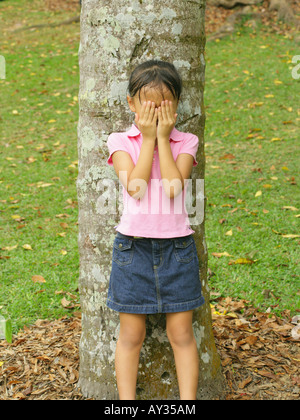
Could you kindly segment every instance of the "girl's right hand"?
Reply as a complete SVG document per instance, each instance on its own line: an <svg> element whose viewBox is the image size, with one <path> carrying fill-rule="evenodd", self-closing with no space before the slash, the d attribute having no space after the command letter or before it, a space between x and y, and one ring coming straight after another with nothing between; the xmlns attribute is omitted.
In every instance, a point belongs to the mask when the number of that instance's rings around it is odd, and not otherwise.
<svg viewBox="0 0 300 420"><path fill-rule="evenodd" d="M158 110L155 106L155 103L148 101L149 102L144 102L142 106L140 111L140 115L136 113L135 116L135 122L137 126L141 132L143 137L143 141L151 141L155 142L157 134L157 130Z"/></svg>

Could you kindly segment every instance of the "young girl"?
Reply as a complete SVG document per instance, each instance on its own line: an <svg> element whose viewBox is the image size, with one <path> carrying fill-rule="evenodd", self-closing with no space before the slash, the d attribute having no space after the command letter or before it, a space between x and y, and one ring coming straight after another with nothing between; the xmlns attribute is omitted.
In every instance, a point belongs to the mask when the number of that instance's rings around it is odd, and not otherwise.
<svg viewBox="0 0 300 420"><path fill-rule="evenodd" d="M107 302L108 307L120 313L120 332L116 348L115 361L117 384L120 399L135 399L138 368L140 352L146 333L145 321L147 314L166 313L166 323L167 335L173 350L181 399L196 399L199 366L198 353L192 325L193 310L204 303L199 275L199 264L195 242L184 204L185 188L184 181L190 177L192 167L197 165L196 156L199 140L195 135L178 131L175 126L177 116L176 112L181 93L182 83L180 76L174 66L167 62L152 60L139 65L132 73L129 81L127 101L130 109L135 115L134 123L128 132L110 134L107 144L110 154L107 163L113 166L123 186L123 196L124 208L113 245L112 265Z"/></svg>

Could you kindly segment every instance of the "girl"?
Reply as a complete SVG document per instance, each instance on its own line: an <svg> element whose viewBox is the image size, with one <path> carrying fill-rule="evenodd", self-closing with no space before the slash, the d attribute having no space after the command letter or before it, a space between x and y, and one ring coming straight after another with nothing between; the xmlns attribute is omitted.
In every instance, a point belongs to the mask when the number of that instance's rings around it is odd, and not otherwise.
<svg viewBox="0 0 300 420"><path fill-rule="evenodd" d="M120 332L116 348L115 361L117 384L120 399L135 400L138 367L140 351L146 334L146 314L166 313L166 323L167 335L173 350L181 399L196 399L199 366L198 353L192 325L193 310L204 303L199 276L199 263L195 243L184 206L184 181L190 177L192 167L197 165L196 156L199 140L195 135L178 131L175 127L177 112L183 82L173 64L161 61L152 60L139 65L132 73L129 81L127 101L130 109L135 115L134 123L128 132L110 134L107 144L110 154L107 163L113 166L123 186L123 211L113 246L112 264L107 301L107 307L119 312L120 320Z"/></svg>

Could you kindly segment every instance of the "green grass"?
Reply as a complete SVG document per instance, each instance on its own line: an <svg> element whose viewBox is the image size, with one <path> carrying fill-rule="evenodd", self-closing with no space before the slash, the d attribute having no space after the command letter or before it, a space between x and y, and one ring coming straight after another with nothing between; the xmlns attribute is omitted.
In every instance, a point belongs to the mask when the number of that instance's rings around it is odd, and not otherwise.
<svg viewBox="0 0 300 420"><path fill-rule="evenodd" d="M292 39L272 33L267 33L260 27L256 32L242 27L237 34L215 42L208 42L206 48L206 85L205 89L206 119L205 133L207 162L206 173L206 194L208 199L206 228L209 253L209 267L214 274L210 280L210 285L217 294L247 299L262 310L270 309L278 314L287 309L294 313L299 309L299 250L300 238L286 238L279 234L299 234L299 218L295 217L300 214L299 175L299 123L300 119L299 98L300 80L293 79L291 73L291 59L298 52ZM252 260L252 264L228 264L240 258ZM212 253L227 252L231 257L213 257ZM298 209L283 209L288 206ZM260 190L262 195L255 196ZM231 230L232 236L226 235Z"/></svg>
<svg viewBox="0 0 300 420"><path fill-rule="evenodd" d="M206 82L205 99L207 120L205 133L207 161L206 178L206 192L208 199L206 229L209 257L209 267L215 275L210 278L210 285L214 292L221 295L248 299L262 310L269 308L279 314L289 308L293 314L299 306L299 238L290 239L276 233L299 234L299 219L294 216L300 213L297 147L299 124L299 81L291 78L291 56L298 54L292 39L258 30L257 33L241 28L239 33L217 42L208 42L206 48ZM0 3L0 28L4 35L0 41L0 55L5 56L7 65L6 80L0 80L1 103L0 124L0 313L12 318L14 331L41 318L53 319L76 311L79 300L77 285L79 270L76 179L77 175L77 134L79 71L78 66L79 24L17 33L8 32L8 28L18 22L27 25L65 20L75 13L50 13L44 10L41 1L12 0ZM227 264L239 258L246 258L256 261L250 265ZM72 309L65 309L61 303L63 296L71 302ZM233 257L213 257L212 252L226 252ZM35 275L42 276L47 282L41 283L32 281ZM294 206L299 210L283 209L284 206ZM231 153L235 158L219 159ZM24 244L29 244L33 250L23 249ZM256 191L262 191L262 196L255 197ZM226 219L226 223L220 224L219 219ZM232 236L224 235L232 229ZM275 96L266 98L269 93Z"/></svg>
<svg viewBox="0 0 300 420"><path fill-rule="evenodd" d="M14 331L26 324L32 323L39 318L56 318L72 312L61 305L63 296L74 305L78 304L77 280L79 268L77 240L77 196L75 183L77 175L77 146L78 94L79 78L78 61L79 25L14 33L6 32L1 41L0 54L6 57L6 80L0 80L1 108L0 193L1 197L0 206L0 273L0 313L12 318ZM35 23L63 20L75 13L62 14L43 12L42 2L9 1L0 4L0 14L5 17L5 27L20 22L29 26ZM47 283L36 283L31 279L35 275L41 275ZM24 244L29 244L33 250L23 249ZM17 248L10 250L3 250L16 244ZM23 16L28 16L24 23ZM70 297L67 292L77 297Z"/></svg>

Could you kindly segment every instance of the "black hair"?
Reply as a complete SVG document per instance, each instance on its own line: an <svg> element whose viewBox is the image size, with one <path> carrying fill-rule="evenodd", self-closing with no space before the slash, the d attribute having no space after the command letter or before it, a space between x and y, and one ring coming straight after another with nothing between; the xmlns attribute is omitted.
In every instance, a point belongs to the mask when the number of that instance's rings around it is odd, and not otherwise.
<svg viewBox="0 0 300 420"><path fill-rule="evenodd" d="M148 86L159 88L163 97L163 86L167 87L170 91L175 99L179 100L182 89L182 80L180 75L174 65L168 62L156 60L149 60L137 66L132 72L129 80L128 91L130 96L134 97L138 92L140 100L140 92L143 87Z"/></svg>

